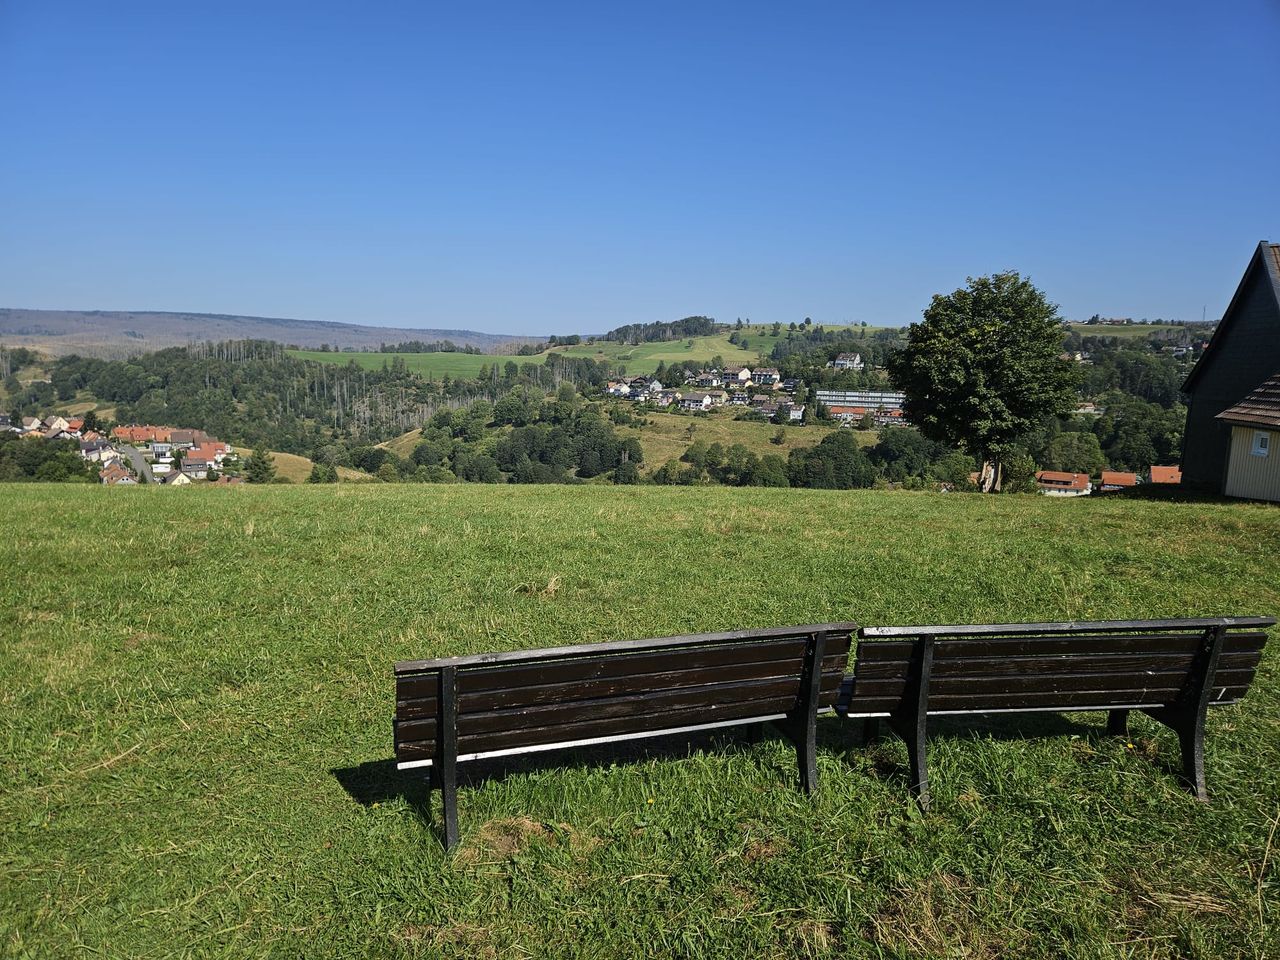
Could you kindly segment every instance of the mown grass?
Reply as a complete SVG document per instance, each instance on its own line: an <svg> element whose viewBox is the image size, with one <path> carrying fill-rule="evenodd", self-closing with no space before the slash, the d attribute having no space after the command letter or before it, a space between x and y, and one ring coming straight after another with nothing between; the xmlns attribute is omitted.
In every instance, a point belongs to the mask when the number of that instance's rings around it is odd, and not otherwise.
<svg viewBox="0 0 1280 960"><path fill-rule="evenodd" d="M1212 713L1207 747L1212 804L1195 803L1163 769L1177 760L1175 738L1149 721L1135 720L1132 745L1102 736L1095 715L939 722L930 743L935 810L921 817L907 798L902 745L890 737L869 751L836 719L821 722L820 792L809 800L795 790L794 752L777 737L753 745L727 737L557 758L564 765L464 768L460 849L445 857L419 791L389 767L394 659L850 617L866 623L1263 613L1280 611L1280 509L1243 505L823 491L374 485L205 489L1 487L0 732L0 954L14 956L545 957L1276 957L1280 914L1275 828L1280 810L1280 653L1270 648L1247 700Z"/></svg>

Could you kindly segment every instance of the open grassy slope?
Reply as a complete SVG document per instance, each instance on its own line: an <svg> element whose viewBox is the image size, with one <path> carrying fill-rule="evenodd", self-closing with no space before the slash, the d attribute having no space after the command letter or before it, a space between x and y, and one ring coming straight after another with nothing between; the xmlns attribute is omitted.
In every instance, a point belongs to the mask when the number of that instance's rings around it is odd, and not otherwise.
<svg viewBox="0 0 1280 960"><path fill-rule="evenodd" d="M782 444L772 443L779 426L769 423L734 420L731 409L723 408L708 416L677 415L639 409L636 414L646 421L643 426L623 426L614 428L620 437L636 436L641 442L644 458L640 471L645 474L653 473L671 459L678 459L698 439L710 444L718 442L727 448L739 442L758 456L773 454L786 458L791 450L816 446L828 433L840 428L823 426L789 426L784 429ZM416 429L379 444L401 457L408 458L421 438L421 430ZM876 431L853 431L862 446L872 445L878 440Z"/></svg>
<svg viewBox="0 0 1280 960"><path fill-rule="evenodd" d="M1084 336L1109 337L1123 339L1142 339L1156 333L1165 333L1183 329L1182 325L1170 324L1151 324L1109 325L1103 324L1091 325L1084 323L1072 323L1068 325L1071 330Z"/></svg>
<svg viewBox="0 0 1280 960"><path fill-rule="evenodd" d="M461 792L462 847L447 859L414 791L390 768L391 662L403 658L851 617L867 623L1253 613L1280 611L1280 510L1258 506L886 493L677 488L410 486L134 489L1 485L0 738L0 953L11 956L547 957L1276 957L1279 943L1280 648L1274 635L1255 688L1242 704L1211 713L1207 760L1213 803L1195 803L1161 767L1177 758L1172 735L1138 718L1132 746L1103 736L1095 715L937 723L931 743L935 811L921 818L907 799L902 745L890 737L869 751L837 719L820 722L820 793L808 800L795 789L794 752L776 737L752 746L728 737L629 751L573 754L564 767L468 771Z"/></svg>
<svg viewBox="0 0 1280 960"><path fill-rule="evenodd" d="M653 473L671 459L678 459L694 442L701 440L709 445L718 442L726 448L740 442L759 457L773 453L785 459L791 450L816 446L828 433L841 428L821 426L789 426L784 428L782 445L772 442L780 427L772 423L734 420L731 410L721 409L708 417L646 412L639 413L647 422L642 426L616 428L620 437L634 436L639 437L644 454L643 473ZM854 431L855 436L864 446L876 443L877 435L875 431Z"/></svg>
<svg viewBox="0 0 1280 960"><path fill-rule="evenodd" d="M294 454L278 452L269 452L276 469L276 476L287 480L292 483L305 483L310 476L315 463L309 458ZM337 470L340 481L347 482L370 482L375 479L370 474L354 468L339 466ZM248 448L234 448L242 459L247 459L252 451Z"/></svg>

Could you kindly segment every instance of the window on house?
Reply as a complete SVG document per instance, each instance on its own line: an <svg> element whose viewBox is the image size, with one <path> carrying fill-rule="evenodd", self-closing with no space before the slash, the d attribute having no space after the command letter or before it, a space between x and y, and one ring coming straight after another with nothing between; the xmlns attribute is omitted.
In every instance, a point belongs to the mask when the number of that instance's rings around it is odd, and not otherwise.
<svg viewBox="0 0 1280 960"><path fill-rule="evenodd" d="M1269 453L1271 434L1266 431L1255 431L1253 435L1252 455L1266 457Z"/></svg>

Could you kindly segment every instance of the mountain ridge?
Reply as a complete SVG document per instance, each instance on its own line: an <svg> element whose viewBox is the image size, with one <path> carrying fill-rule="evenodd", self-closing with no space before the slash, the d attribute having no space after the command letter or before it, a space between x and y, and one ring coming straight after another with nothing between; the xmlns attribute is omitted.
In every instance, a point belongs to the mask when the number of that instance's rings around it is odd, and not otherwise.
<svg viewBox="0 0 1280 960"><path fill-rule="evenodd" d="M272 340L313 350L325 344L340 349L376 348L381 344L417 340L428 342L445 339L493 353L512 352L522 344L541 342L542 337L493 334L463 329L393 327L307 319L177 311L54 310L0 307L0 343L10 347L33 347L56 356L73 353L114 358L205 340L251 339Z"/></svg>

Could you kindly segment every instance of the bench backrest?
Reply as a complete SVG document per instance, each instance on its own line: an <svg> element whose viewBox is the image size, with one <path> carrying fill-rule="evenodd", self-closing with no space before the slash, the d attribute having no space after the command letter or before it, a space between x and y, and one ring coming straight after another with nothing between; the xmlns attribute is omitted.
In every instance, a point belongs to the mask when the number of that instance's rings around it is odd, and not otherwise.
<svg viewBox="0 0 1280 960"><path fill-rule="evenodd" d="M796 710L809 686L812 660L821 649L817 709L834 708L856 624L842 623L706 634L402 663L396 665L395 749L399 768L428 766L450 756L461 761L781 718Z"/></svg>
<svg viewBox="0 0 1280 960"><path fill-rule="evenodd" d="M927 714L1044 710L1059 711L1157 707L1175 704L1207 682L1209 704L1230 704L1242 698L1252 681L1266 638L1265 630L1275 619L1254 617L1172 620L865 628L859 631L855 670L840 705L851 716L886 716L899 711L915 710L922 667L926 682Z"/></svg>

